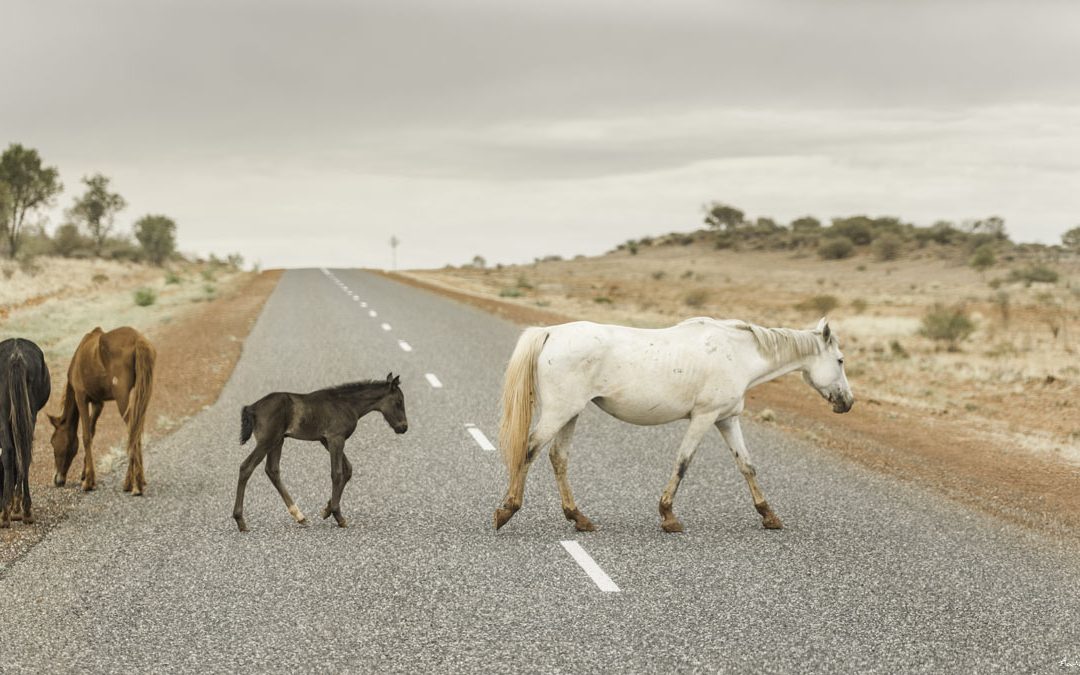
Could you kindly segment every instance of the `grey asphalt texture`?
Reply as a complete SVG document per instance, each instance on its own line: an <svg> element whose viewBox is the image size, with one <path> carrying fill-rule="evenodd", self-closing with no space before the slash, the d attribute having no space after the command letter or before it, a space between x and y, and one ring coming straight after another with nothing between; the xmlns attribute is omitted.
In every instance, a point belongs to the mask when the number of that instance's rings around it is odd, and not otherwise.
<svg viewBox="0 0 1080 675"><path fill-rule="evenodd" d="M600 529L580 535L563 519L549 462L541 457L529 477L524 508L497 534L491 518L505 487L504 471L496 454L482 450L464 428L470 422L496 440L501 373L520 329L467 306L363 272L337 269L333 274L379 313L377 320L318 269L286 272L247 340L241 360L217 403L147 450L148 496L134 499L120 491L118 470L39 543L0 575L0 672L100 672L1065 672L1080 661L1080 567L1075 546L1043 539L947 502L917 487L861 470L768 426L743 425L767 495L787 529L763 531L744 484L718 434L707 435L675 503L687 532L677 535L660 531L657 503L685 426L633 428L592 409L581 416L571 456L570 477L580 507ZM253 446L239 447L239 408L274 390L306 391L350 380L385 376L391 370L402 375L411 430L397 437L377 414L364 418L346 448L356 472L341 501L348 529L317 517L330 492L328 455L319 444L286 441L282 464L284 482L310 521L296 525L260 468L249 483L245 515L252 532L239 534L231 517L238 466ZM576 539L622 590L603 594L559 543ZM436 374L445 388L431 389L423 374Z"/></svg>

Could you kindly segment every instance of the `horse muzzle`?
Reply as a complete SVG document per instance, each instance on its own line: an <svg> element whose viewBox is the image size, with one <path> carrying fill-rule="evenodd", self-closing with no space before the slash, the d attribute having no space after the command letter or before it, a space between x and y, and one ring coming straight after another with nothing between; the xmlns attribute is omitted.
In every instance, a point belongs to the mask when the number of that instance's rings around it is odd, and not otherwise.
<svg viewBox="0 0 1080 675"><path fill-rule="evenodd" d="M832 404L833 412L840 414L846 413L850 411L854 404L854 398L852 397L837 396L828 398Z"/></svg>
<svg viewBox="0 0 1080 675"><path fill-rule="evenodd" d="M408 429L408 424L404 424L393 427L395 432L400 435L406 433Z"/></svg>

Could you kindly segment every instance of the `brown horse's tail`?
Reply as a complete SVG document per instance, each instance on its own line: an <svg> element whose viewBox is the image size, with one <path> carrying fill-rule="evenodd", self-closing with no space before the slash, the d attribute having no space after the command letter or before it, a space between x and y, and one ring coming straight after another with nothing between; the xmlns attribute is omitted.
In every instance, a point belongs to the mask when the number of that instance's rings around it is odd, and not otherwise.
<svg viewBox="0 0 1080 675"><path fill-rule="evenodd" d="M11 434L14 442L17 481L25 479L29 467L24 464L30 460L33 437L34 412L31 406L28 389L28 375L26 362L22 354L16 353L10 363L8 378L8 394L10 409Z"/></svg>
<svg viewBox="0 0 1080 675"><path fill-rule="evenodd" d="M156 356L155 350L148 340L140 336L136 340L134 351L135 364L134 383L128 405L127 416L129 427L129 461L136 462L137 475L142 475L141 456L141 446L147 410L153 387L153 373Z"/></svg>
<svg viewBox="0 0 1080 675"><path fill-rule="evenodd" d="M549 335L548 328L531 327L525 330L519 339L506 369L502 397L503 411L499 434L500 447L503 459L512 477L524 465L533 413L535 394L536 366L539 355Z"/></svg>

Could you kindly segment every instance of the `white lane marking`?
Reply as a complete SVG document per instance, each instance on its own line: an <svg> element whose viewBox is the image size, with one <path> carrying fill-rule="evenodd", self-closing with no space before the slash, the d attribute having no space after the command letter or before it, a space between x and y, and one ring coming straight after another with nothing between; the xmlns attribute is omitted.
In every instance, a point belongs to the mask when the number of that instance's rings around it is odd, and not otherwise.
<svg viewBox="0 0 1080 675"><path fill-rule="evenodd" d="M433 389L434 388L442 388L443 386L440 380L432 373L426 373L425 377Z"/></svg>
<svg viewBox="0 0 1080 675"><path fill-rule="evenodd" d="M577 541L569 540L559 542L593 581L603 592L620 592L619 588L580 545Z"/></svg>
<svg viewBox="0 0 1080 675"><path fill-rule="evenodd" d="M391 329L391 325L387 323L383 323L382 322L381 327L384 331L390 331Z"/></svg>
<svg viewBox="0 0 1080 675"><path fill-rule="evenodd" d="M398 340L399 347L406 352L411 352L413 349L411 345L407 342L403 340Z"/></svg>
<svg viewBox="0 0 1080 675"><path fill-rule="evenodd" d="M362 308L366 308L368 306L367 303L368 302L361 302L361 306Z"/></svg>
<svg viewBox="0 0 1080 675"><path fill-rule="evenodd" d="M482 449L488 451L494 451L496 448L484 434L481 430L471 423L465 425L466 429Z"/></svg>
<svg viewBox="0 0 1080 675"><path fill-rule="evenodd" d="M361 301L360 300L359 296L353 296L353 300L357 302Z"/></svg>
<svg viewBox="0 0 1080 675"><path fill-rule="evenodd" d="M376 311L374 310L369 310L368 314L369 314L370 317L374 318L378 316Z"/></svg>

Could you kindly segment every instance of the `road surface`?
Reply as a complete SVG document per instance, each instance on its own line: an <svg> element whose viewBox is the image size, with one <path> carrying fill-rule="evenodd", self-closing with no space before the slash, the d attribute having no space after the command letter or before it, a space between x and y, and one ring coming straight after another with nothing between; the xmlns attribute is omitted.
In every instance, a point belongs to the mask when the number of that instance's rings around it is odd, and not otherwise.
<svg viewBox="0 0 1080 675"><path fill-rule="evenodd" d="M0 672L73 671L662 672L1057 672L1080 671L1080 569L1075 548L1031 535L906 485L859 469L769 427L744 425L763 487L787 529L763 531L746 488L718 434L709 434L680 490L675 509L688 530L679 536L660 531L657 504L684 427L637 428L617 422L591 408L578 423L569 475L580 506L600 530L580 535L563 519L549 463L541 457L530 474L525 506L500 533L492 529L492 515L505 487L498 454L483 446L496 439L500 378L519 328L474 309L358 270L295 270L285 274L248 339L241 360L217 403L147 450L148 496L134 499L120 492L119 470L81 500L72 516L0 575ZM408 408L410 432L397 437L376 414L364 419L346 448L356 471L342 501L347 530L317 517L330 492L328 455L319 444L286 441L282 465L284 482L312 524L295 525L261 469L248 486L245 535L238 534L231 515L238 465L252 446L238 446L240 407L273 390L305 391L345 381L383 376L401 372Z"/></svg>

